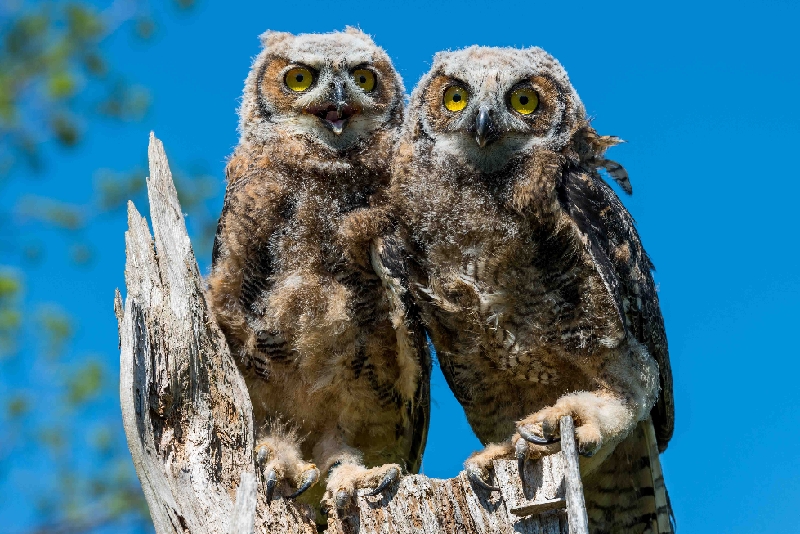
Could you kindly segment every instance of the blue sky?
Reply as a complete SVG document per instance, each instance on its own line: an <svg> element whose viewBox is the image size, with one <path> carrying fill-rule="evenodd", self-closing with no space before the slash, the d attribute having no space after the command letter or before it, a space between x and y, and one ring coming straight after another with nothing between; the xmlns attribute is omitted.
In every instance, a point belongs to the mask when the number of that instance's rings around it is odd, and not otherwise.
<svg viewBox="0 0 800 534"><path fill-rule="evenodd" d="M392 3L294 1L277 3L199 0L196 10L184 15L164 7L155 40L143 45L122 32L108 41L107 55L132 80L151 88L154 105L145 120L124 127L97 125L76 152L52 149L46 174L34 179L15 178L0 199L4 211L25 193L47 195L83 205L92 198L92 172L102 167L124 170L144 163L149 130L162 139L174 167L200 163L220 181L215 209L221 208L225 159L237 142L235 110L252 57L259 51L258 35L267 29L295 32L320 32L358 25L388 51L410 91L438 51L476 44L498 46L540 46L561 60L600 133L620 136L628 142L608 152L629 171L635 195L622 199L637 221L646 248L658 269L655 275L668 334L675 385L677 431L662 461L680 532L796 532L800 487L800 457L792 445L800 440L798 389L797 303L800 296L798 236L795 224L800 177L796 164L800 127L797 28L800 12L797 2L586 2L563 3L440 1ZM125 219L119 215L89 229L87 239L98 245L96 258L89 268L66 267L58 257L65 244L57 233L43 234L48 252L40 266L26 268L27 299L59 302L78 316L77 350L105 355L110 369L117 372L117 332L111 305L114 287L123 287ZM468 454L480 446L436 369L431 427L422 470L429 476L453 477ZM118 407L110 400L102 417L118 417ZM205 271L211 258L199 257Z"/></svg>

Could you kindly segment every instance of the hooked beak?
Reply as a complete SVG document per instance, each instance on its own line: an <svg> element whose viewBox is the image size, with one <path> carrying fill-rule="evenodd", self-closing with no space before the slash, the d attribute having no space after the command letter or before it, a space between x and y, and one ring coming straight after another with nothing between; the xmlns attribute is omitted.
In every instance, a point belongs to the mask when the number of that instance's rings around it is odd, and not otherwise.
<svg viewBox="0 0 800 534"><path fill-rule="evenodd" d="M493 141L493 123L489 109L481 105L475 124L475 139L480 148Z"/></svg>
<svg viewBox="0 0 800 534"><path fill-rule="evenodd" d="M346 104L345 96L345 92L344 85L340 81L336 81L334 85L333 98L338 111L340 112Z"/></svg>
<svg viewBox="0 0 800 534"><path fill-rule="evenodd" d="M332 91L330 100L319 104L314 104L306 108L305 112L317 116L323 123L328 128L336 135L341 135L350 118L361 112L358 107L348 104L346 98L344 85L341 81L337 81L332 84Z"/></svg>

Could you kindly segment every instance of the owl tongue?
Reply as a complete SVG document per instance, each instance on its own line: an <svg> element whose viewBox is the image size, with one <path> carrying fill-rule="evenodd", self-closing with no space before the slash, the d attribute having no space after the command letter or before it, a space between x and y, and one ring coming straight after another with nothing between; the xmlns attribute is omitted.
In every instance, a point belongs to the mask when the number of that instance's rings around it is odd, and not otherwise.
<svg viewBox="0 0 800 534"><path fill-rule="evenodd" d="M343 117L339 112L335 111L328 111L325 116L325 120L330 124L335 133L341 133L343 129L344 125L347 120L346 116Z"/></svg>
<svg viewBox="0 0 800 534"><path fill-rule="evenodd" d="M358 113L358 109L349 105L340 106L339 108L332 103L329 102L322 105L314 105L306 109L306 112L315 115L321 120L336 134L341 134L348 121L354 114Z"/></svg>

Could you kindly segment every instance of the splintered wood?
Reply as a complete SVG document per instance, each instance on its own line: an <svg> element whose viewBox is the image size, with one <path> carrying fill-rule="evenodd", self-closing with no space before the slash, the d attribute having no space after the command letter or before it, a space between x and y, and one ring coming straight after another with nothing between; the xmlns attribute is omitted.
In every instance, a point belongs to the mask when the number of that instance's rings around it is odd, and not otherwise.
<svg viewBox="0 0 800 534"><path fill-rule="evenodd" d="M226 534L230 532L317 533L308 508L283 499L266 506L261 478L254 474L252 408L244 380L231 357L224 338L209 313L203 292L203 283L189 239L162 143L151 136L149 149L150 175L147 184L154 237L133 204L129 203L125 277L127 294L124 304L118 291L114 302L119 324L121 359L120 392L123 422L132 457L157 533L203 533Z"/></svg>
<svg viewBox="0 0 800 534"><path fill-rule="evenodd" d="M564 495L564 461L560 452L536 462L528 462L525 469L526 483L524 487L520 482L516 460L496 460L494 484L500 488L500 492L489 492L473 486L464 473L455 478L446 480L432 479L419 475L404 477L395 489L382 495L369 497L366 490L360 491L356 509L330 522L327 532L334 534L376 533L407 534L423 533L430 534L470 533L493 534L558 534L568 532Z"/></svg>
<svg viewBox="0 0 800 534"><path fill-rule="evenodd" d="M226 534L316 534L312 508L290 499L276 498L267 504L263 477L257 472L253 456L254 434L251 404L245 383L209 310L203 292L204 285L191 246L163 146L152 134L149 147L150 177L147 182L154 239L145 220L130 202L126 239L126 297L124 305L119 291L115 297L115 310L119 323L121 358L120 394L124 428L133 460L157 533ZM522 534L582 534L580 521L572 529L573 511L583 505L576 459L559 453L525 465L526 485L521 484L516 461L505 460L494 463L494 483L501 491L492 493L473 486L464 474L449 480L430 479L422 475L406 476L393 488L374 498L362 491L353 507L339 515L332 510L327 531L332 534ZM563 448L574 456L574 444ZM569 527L565 505L570 507Z"/></svg>

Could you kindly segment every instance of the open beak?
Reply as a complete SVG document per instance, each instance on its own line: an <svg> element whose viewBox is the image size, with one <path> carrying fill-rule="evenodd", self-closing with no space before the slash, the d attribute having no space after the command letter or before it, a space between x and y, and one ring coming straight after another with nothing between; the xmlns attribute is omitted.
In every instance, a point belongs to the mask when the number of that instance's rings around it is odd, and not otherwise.
<svg viewBox="0 0 800 534"><path fill-rule="evenodd" d="M317 116L323 123L327 127L336 135L340 135L348 123L349 119L360 112L360 108L347 103L345 96L345 90L343 84L337 81L334 85L330 100L319 104L315 104L306 108L305 112Z"/></svg>
<svg viewBox="0 0 800 534"><path fill-rule="evenodd" d="M475 123L475 139L479 147L483 147L495 139L494 127L490 112L488 108L481 106Z"/></svg>

